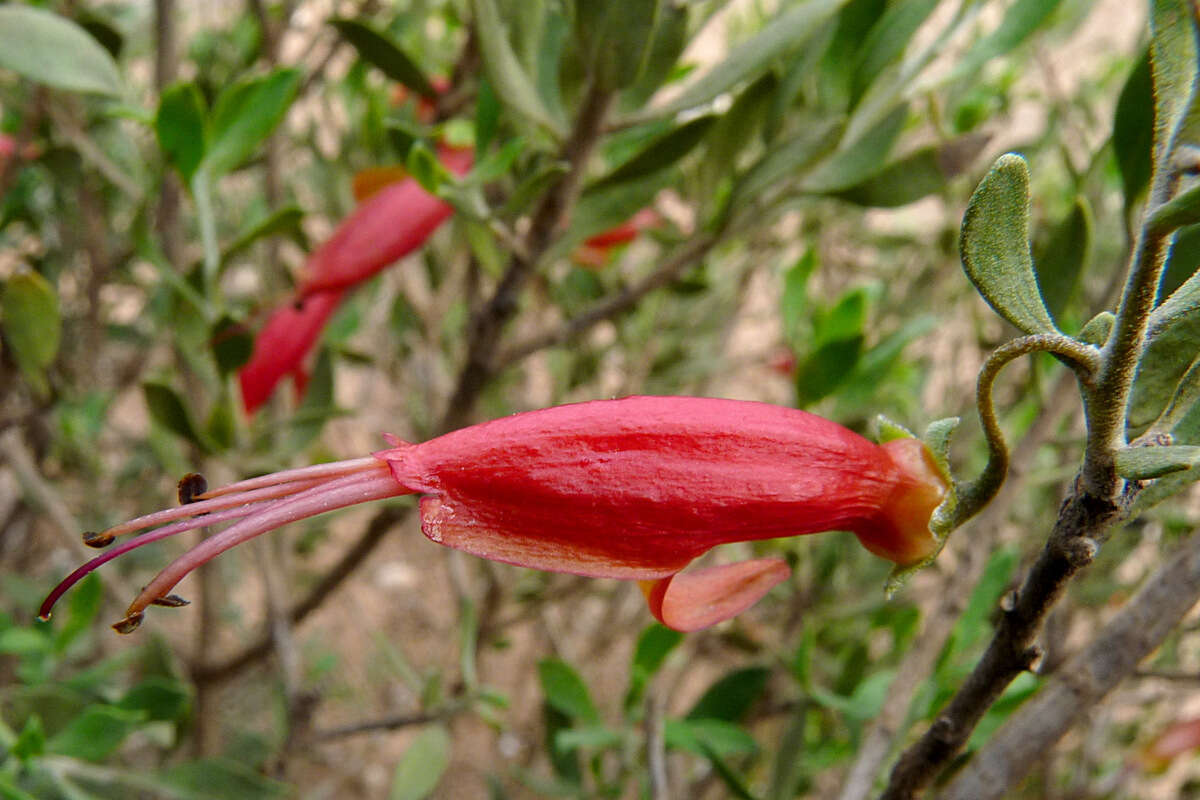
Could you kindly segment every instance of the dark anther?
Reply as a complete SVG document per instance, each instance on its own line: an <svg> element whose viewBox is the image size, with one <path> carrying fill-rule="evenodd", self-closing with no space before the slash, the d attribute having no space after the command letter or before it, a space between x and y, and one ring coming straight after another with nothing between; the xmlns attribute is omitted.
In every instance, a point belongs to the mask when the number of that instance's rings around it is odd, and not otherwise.
<svg viewBox="0 0 1200 800"><path fill-rule="evenodd" d="M152 605L174 608L190 605L190 601L176 594L170 594L158 598L152 601Z"/></svg>
<svg viewBox="0 0 1200 800"><path fill-rule="evenodd" d="M85 532L82 537L82 541L86 546L94 548L104 548L112 544L115 540L115 536L111 534L98 532Z"/></svg>
<svg viewBox="0 0 1200 800"><path fill-rule="evenodd" d="M144 618L144 613L139 612L129 615L111 626L115 631L121 634L129 634L136 630L140 625Z"/></svg>
<svg viewBox="0 0 1200 800"><path fill-rule="evenodd" d="M181 478L177 487L179 503L183 505L189 504L195 501L198 495L205 493L209 487L206 480L200 473L188 473Z"/></svg>

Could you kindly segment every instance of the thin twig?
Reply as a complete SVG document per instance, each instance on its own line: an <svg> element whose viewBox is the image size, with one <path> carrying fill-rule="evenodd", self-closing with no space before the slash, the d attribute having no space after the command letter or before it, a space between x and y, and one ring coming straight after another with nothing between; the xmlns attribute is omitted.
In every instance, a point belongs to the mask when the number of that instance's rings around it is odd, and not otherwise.
<svg viewBox="0 0 1200 800"><path fill-rule="evenodd" d="M1026 467L1057 430L1070 404L1077 401L1074 375L1064 371L1051 392L1049 401L1014 451L1009 476L997 497L955 539L971 543L960 551L959 558L939 592L936 605L926 616L922 629L898 667L883 707L866 732L853 764L844 781L839 800L865 800L871 793L877 776L896 742L908 728L905 722L915 696L943 651L946 642L972 591L981 577L1004 520L1011 508L1010 500L1021 490L1029 473Z"/></svg>
<svg viewBox="0 0 1200 800"><path fill-rule="evenodd" d="M572 341L598 324L634 308L647 294L668 285L687 269L696 264L708 253L716 242L716 238L710 235L701 235L691 239L664 262L652 273L636 283L575 317L565 321L554 329L537 334L503 352L496 360L499 368L510 366L540 350Z"/></svg>
<svg viewBox="0 0 1200 800"><path fill-rule="evenodd" d="M449 719L469 708L467 703L458 703L435 712L423 712L390 716L374 720L368 720L328 729L314 731L307 741L321 743L367 733L395 730Z"/></svg>
<svg viewBox="0 0 1200 800"><path fill-rule="evenodd" d="M645 722L647 767L648 769L651 800L671 800L666 764L663 719L663 700L655 691L647 692L645 704L646 708Z"/></svg>
<svg viewBox="0 0 1200 800"><path fill-rule="evenodd" d="M1141 589L1085 649L1071 659L1037 695L1020 708L939 795L940 800L988 800L1001 797L1052 749L1053 745L1086 713L1123 679L1133 673L1138 663L1158 647L1200 597L1200 534L1194 532L1181 548L1165 558L1162 566L1145 581Z"/></svg>
<svg viewBox="0 0 1200 800"><path fill-rule="evenodd" d="M1200 671L1179 671L1152 669L1139 669L1134 672L1134 677L1141 679L1147 679L1164 680L1176 682L1191 683L1200 683Z"/></svg>
<svg viewBox="0 0 1200 800"><path fill-rule="evenodd" d="M441 431L452 430L466 423L479 395L498 369L494 362L503 329L516 313L521 292L554 239L562 223L569 218L580 189L587 162L599 138L605 117L612 102L613 94L591 82L580 105L572 131L563 145L560 157L568 166L567 171L542 196L531 218L525 241L524 254L511 253L509 265L488 302L471 320L468 333L467 355L440 426Z"/></svg>
<svg viewBox="0 0 1200 800"><path fill-rule="evenodd" d="M155 216L155 226L163 253L168 263L177 269L181 269L182 241L180 226L181 192L178 180L174 172L168 169L164 171ZM155 62L154 85L159 94L176 79L178 61L175 31L175 0L154 0L155 35Z"/></svg>

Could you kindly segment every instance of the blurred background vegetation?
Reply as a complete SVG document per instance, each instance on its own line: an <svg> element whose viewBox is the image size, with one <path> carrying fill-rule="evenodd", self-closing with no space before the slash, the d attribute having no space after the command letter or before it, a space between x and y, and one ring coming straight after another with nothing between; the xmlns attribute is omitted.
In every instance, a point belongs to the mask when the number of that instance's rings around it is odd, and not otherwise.
<svg viewBox="0 0 1200 800"><path fill-rule="evenodd" d="M965 417L953 454L962 474L976 473L985 458L972 410L975 375L986 352L1014 335L972 292L958 265L957 232L968 195L996 155L1019 150L1034 173L1034 247L1047 306L1068 334L1114 301L1149 169L1151 106L1144 7L1121 0L844 0L581 3L553 1L179 3L162 1L6 3L0 25L0 790L3 798L662 797L836 798L870 742L885 737L874 775L958 686L990 636L993 608L1040 546L1078 461L1082 431L1071 377L1049 356L1009 369L998 400L1018 452L1002 498L890 602L881 591L889 568L842 533L729 547L785 555L794 576L746 615L686 638L651 624L636 587L483 563L425 541L404 499L292 526L223 558L181 587L192 607L153 614L135 637L117 637L106 626L175 545L145 548L82 583L49 624L33 620L40 598L87 555L78 535L171 503L179 476L200 470L211 482L377 450L381 431L420 441L453 426L552 404L628 394L691 394L762 400L810 409L867 434L877 413L917 430L941 416ZM307 257L354 208L353 179L367 169L399 166L455 210L423 247L346 295L303 365L303 392L286 383L254 414L244 412L236 379L268 314L290 302ZM1199 714L1200 639L1193 621L1048 757L1013 797L1200 797L1200 762L1182 757L1150 769L1133 757L1171 722ZM1060 662L1106 619L1200 512L1186 497L1120 531L1050 621L1043 672ZM977 747L1040 683L1023 674L991 710L971 742ZM1200 237L1189 229L1175 246L1167 281L1176 286L1194 270ZM437 143L474 149L475 168L460 180L436 165ZM632 241L586 242L653 208Z"/></svg>

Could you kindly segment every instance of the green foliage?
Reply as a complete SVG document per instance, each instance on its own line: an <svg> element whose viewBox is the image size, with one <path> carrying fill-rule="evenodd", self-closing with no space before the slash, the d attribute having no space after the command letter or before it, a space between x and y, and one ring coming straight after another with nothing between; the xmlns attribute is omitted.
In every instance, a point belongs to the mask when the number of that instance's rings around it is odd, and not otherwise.
<svg viewBox="0 0 1200 800"><path fill-rule="evenodd" d="M93 36L74 22L45 9L11 3L0 7L0 68L14 71L29 79L50 87L70 91L116 96L122 95L126 89L118 68L110 54Z"/></svg>
<svg viewBox="0 0 1200 800"><path fill-rule="evenodd" d="M1036 252L1035 258L1038 289L1047 310L1054 319L1061 319L1078 286L1089 259L1093 239L1092 214L1086 199L1081 196L1076 199L1067 215L1050 230Z"/></svg>
<svg viewBox="0 0 1200 800"><path fill-rule="evenodd" d="M385 75L424 97L436 96L436 91L418 65L394 42L386 35L361 21L352 19L334 19L329 22L347 42L353 46L362 59L380 70Z"/></svg>
<svg viewBox="0 0 1200 800"><path fill-rule="evenodd" d="M197 168L214 177L233 171L249 159L281 121L295 97L301 77L300 71L292 69L279 69L265 76L246 79L223 90L216 100L206 126L204 155Z"/></svg>
<svg viewBox="0 0 1200 800"><path fill-rule="evenodd" d="M1112 138L1114 154L1121 174L1127 215L1149 183L1152 169L1152 154L1154 131L1153 105L1145 101L1153 92L1149 51L1130 70L1118 99L1114 117Z"/></svg>
<svg viewBox="0 0 1200 800"><path fill-rule="evenodd" d="M58 299L53 286L36 272L25 272L10 277L0 288L0 330L4 335L4 340L25 377L39 394L44 395L50 392L45 371L54 361L59 349L62 324Z"/></svg>
<svg viewBox="0 0 1200 800"><path fill-rule="evenodd" d="M1030 199L1028 166L1020 156L1009 154L998 160L973 194L964 217L960 247L964 269L977 290L999 314L1025 333L1051 333L1057 330L1043 302L1030 250Z"/></svg>
<svg viewBox="0 0 1200 800"><path fill-rule="evenodd" d="M421 800L432 795L450 762L451 752L451 738L444 727L436 725L422 730L408 747L395 769L388 800Z"/></svg>
<svg viewBox="0 0 1200 800"><path fill-rule="evenodd" d="M843 783L894 692L931 616L967 602L907 713L887 710L899 742L926 726L967 674L993 634L998 604L1037 553L1081 452L1076 417L1038 422L1060 374L1049 360L1006 372L996 394L1006 434L1036 437L1003 524L1004 547L979 528L888 600L880 590L889 567L842 533L736 544L711 554L721 564L751 553L786 558L795 577L740 618L689 636L649 623L636 588L452 558L418 536L404 503L339 516L275 534L279 548L225 554L183 624L155 611L136 638L109 639L121 596L178 552L175 540L140 548L72 589L48 624L30 622L36 600L78 561L55 530L103 527L172 503L173 478L195 469L221 481L369 453L380 429L417 442L444 430L451 395L471 393L467 422L560 402L650 393L754 397L810 408L867 435L880 412L925 435L943 472L975 475L984 454L971 413L972 373L1006 334L979 316L953 244L964 207L961 259L979 293L1022 332L1070 331L1100 347L1114 328L1109 295L1151 177L1192 134L1195 45L1186 35L1187 3L1157 0L1150 57L1092 45L1082 65L1055 60L1092 4L1010 0L789 0L783 3L442 1L372 6L371 14L322 22L302 3L287 19L266 3L264 21L238 6L203 14L178 6L178 81L161 87L148 69L159 46L150 13L125 3L100 4L71 22L33 3L1 5L0 58L0 157L0 253L0 396L0 432L30 452L32 475L0 464L0 522L12 564L0 572L0 796L44 799L285 797L310 791L387 796L654 796L649 769L665 750L670 796L816 797ZM317 251L353 213L358 172L396 166L451 207L451 219L383 273L337 293L337 310L262 409L245 414L238 393L264 321L298 301ZM1143 485L1134 509L1144 510L1193 484L1200 431L1196 269L1200 225L1176 236L1130 406L1130 432L1157 444L1120 450L1116 468ZM1133 589L1138 566L1195 522L1181 503L1148 515L1137 560L1096 564L1079 593L1108 606ZM1040 684L1032 675L1017 681L985 715L971 746L979 748ZM342 743L337 723L395 716L429 721ZM596 131L574 130L588 87L614 95ZM401 208L356 242L367 261L411 216ZM950 572L985 563L982 580L961 598L942 597ZM1188 193L1156 214L1162 230L1196 218ZM588 244L646 209L657 218L616 243ZM440 160L441 145L472 148L474 167L459 177ZM1104 772L1067 744L1062 760L1085 782ZM1162 657L1194 671L1194 642L1186 632ZM195 730L220 731L228 744L199 758ZM433 111L396 88L430 99L435 75L453 80ZM1119 93L1110 149L1094 136ZM1096 608L1079 607L1072 631L1096 628ZM987 162L1011 146L1024 157L1003 156L968 200ZM198 655L190 627L216 621ZM381 767L360 762L360 752L391 753ZM1048 87L1043 60L1068 77Z"/></svg>

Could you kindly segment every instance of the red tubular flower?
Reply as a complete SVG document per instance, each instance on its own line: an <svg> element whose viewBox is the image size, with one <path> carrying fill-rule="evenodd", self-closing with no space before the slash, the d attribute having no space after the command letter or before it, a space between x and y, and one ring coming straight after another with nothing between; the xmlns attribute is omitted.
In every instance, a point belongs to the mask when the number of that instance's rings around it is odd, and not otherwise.
<svg viewBox="0 0 1200 800"><path fill-rule="evenodd" d="M452 214L452 207L424 190L415 179L408 178L378 190L357 208L309 258L300 281L299 292L302 297L314 292L348 288L365 281L392 263L417 249ZM473 161L473 150L439 145L438 158L453 174L461 175L469 171Z"/></svg>
<svg viewBox="0 0 1200 800"><path fill-rule="evenodd" d="M779 559L761 559L679 575L689 562L719 544L838 530L852 531L871 552L901 564L913 564L935 553L937 545L927 523L946 492L945 483L921 442L907 438L877 445L834 423L803 411L753 402L681 397L633 397L568 405L524 413L462 429L417 445L387 437L392 447L365 458L281 472L193 496L199 501L143 517L84 539L102 547L119 535L163 524L80 567L53 591L41 608L43 618L63 591L97 566L130 549L196 527L239 520L176 559L145 587L116 628L133 630L151 603L179 604L169 592L189 571L228 549L283 524L368 500L419 492L422 530L430 540L488 559L528 567L587 576L641 581L651 610L664 624L682 630L699 630L741 612L787 576L787 566Z"/></svg>
<svg viewBox="0 0 1200 800"><path fill-rule="evenodd" d="M251 414L265 403L280 380L291 373L297 379L297 391L302 391L304 381L302 365L305 357L319 337L327 321L336 309L344 293L340 290L313 292L303 298L275 309L256 339L250 360L241 369L238 374L244 408Z"/></svg>
<svg viewBox="0 0 1200 800"><path fill-rule="evenodd" d="M246 414L252 414L266 401L280 380L288 374L302 376L304 361L345 292L422 246L427 239L453 212L449 205L423 190L414 179L408 178L380 188L364 201L309 258L295 299L274 311L255 343L250 361L238 372ZM466 174L474 159L471 150L439 146L439 158L454 174Z"/></svg>

